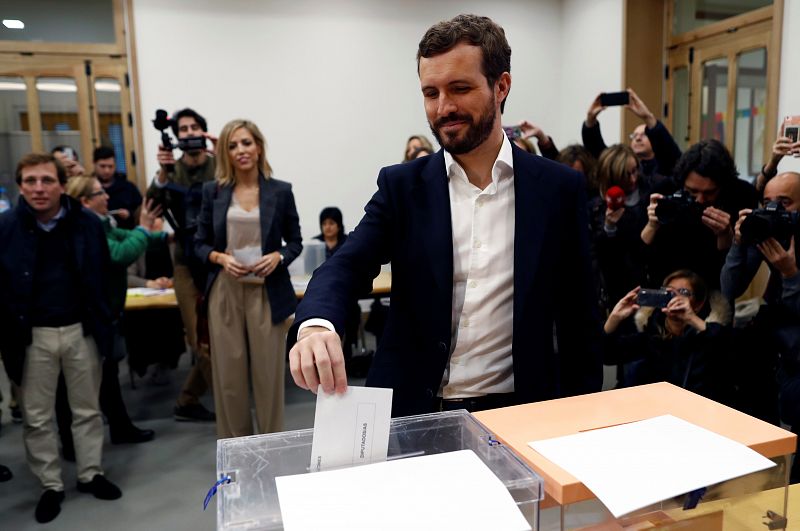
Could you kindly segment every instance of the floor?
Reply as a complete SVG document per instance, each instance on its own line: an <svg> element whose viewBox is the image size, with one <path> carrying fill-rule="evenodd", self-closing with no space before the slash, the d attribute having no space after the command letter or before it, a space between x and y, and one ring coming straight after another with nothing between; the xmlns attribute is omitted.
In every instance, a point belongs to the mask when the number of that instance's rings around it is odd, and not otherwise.
<svg viewBox="0 0 800 531"><path fill-rule="evenodd" d="M0 406L2 425L0 429L0 463L11 468L15 478L0 485L0 529L56 529L65 531L90 529L119 530L214 530L216 521L214 502L206 512L202 508L205 495L214 482L216 467L216 438L213 424L176 422L171 415L175 398L190 367L188 356L183 356L177 370L167 374L166 381L157 385L150 376L137 380L136 389L132 389L125 368L121 367L120 381L131 416L139 427L156 430L156 440L140 445L112 445L106 440L103 464L107 477L121 488L124 497L115 501L100 501L87 494L78 493L75 487L75 469L73 464L64 462L65 498L61 513L53 522L44 525L36 524L33 514L40 492L38 483L29 470L25 461L21 425L11 422L7 398ZM285 429L290 430L312 427L314 414L314 396L295 387L287 373ZM5 397L9 396L7 380L0 364L0 389ZM212 408L212 397L205 397L205 406ZM543 515L543 526L547 523L555 515ZM351 380L352 384L363 385L363 380ZM607 382L614 372L607 371Z"/></svg>

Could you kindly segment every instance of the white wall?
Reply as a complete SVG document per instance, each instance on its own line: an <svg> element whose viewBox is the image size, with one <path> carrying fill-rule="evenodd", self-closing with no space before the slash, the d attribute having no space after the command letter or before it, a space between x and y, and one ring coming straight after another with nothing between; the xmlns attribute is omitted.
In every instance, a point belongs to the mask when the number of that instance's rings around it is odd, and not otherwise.
<svg viewBox="0 0 800 531"><path fill-rule="evenodd" d="M418 132L431 136L425 120L416 72L415 55L419 40L429 25L465 11L488 15L504 27L512 49L512 87L503 122L512 123L527 118L542 125L561 147L580 140L580 125L596 92L620 89L622 0L500 0L490 3L473 0L406 1L344 0L335 3L322 0L228 0L134 0L134 14L144 136L144 160L148 177L156 172L155 157L159 136L149 123L158 107L171 112L189 105L206 116L211 131L217 134L227 120L242 116L256 121L268 139L268 155L277 177L293 182L305 238L318 234L318 213L325 205L341 206L346 227L351 230L363 214L363 207L375 189L375 179L381 166L400 162L407 136ZM607 111L600 119L609 142L619 138L619 111Z"/></svg>
<svg viewBox="0 0 800 531"><path fill-rule="evenodd" d="M779 124L785 116L794 115L800 115L800 35L797 30L800 29L800 0L784 0L784 12L781 53L781 68L778 120ZM800 158L785 158L779 163L779 171L795 171L800 172Z"/></svg>

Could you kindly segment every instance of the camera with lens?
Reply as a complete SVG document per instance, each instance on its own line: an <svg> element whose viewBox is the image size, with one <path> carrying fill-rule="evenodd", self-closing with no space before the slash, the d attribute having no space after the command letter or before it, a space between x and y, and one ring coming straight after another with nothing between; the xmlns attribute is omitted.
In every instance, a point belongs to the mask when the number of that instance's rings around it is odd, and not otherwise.
<svg viewBox="0 0 800 531"><path fill-rule="evenodd" d="M740 228L742 243L746 245L758 244L771 237L775 238L784 248L789 248L791 237L795 234L799 216L798 212L788 212L780 202L770 202L762 209L756 209L743 220Z"/></svg>
<svg viewBox="0 0 800 531"><path fill-rule="evenodd" d="M194 151L206 149L206 138L202 136L195 137L179 138L177 144L173 144L171 136L165 131L173 126L174 120L169 117L166 111L162 109L157 109L155 118L152 122L155 128L161 132L161 142L165 149L172 150L177 148L183 151Z"/></svg>
<svg viewBox="0 0 800 531"><path fill-rule="evenodd" d="M691 194L684 190L680 190L659 200L655 212L658 219L661 224L699 220L705 207L695 201Z"/></svg>

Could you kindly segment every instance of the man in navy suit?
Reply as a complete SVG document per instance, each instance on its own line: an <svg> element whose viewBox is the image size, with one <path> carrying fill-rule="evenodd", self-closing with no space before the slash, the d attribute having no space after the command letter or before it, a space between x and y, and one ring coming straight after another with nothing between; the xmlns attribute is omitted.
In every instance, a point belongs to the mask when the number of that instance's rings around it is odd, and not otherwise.
<svg viewBox="0 0 800 531"><path fill-rule="evenodd" d="M380 170L376 193L365 208L365 215L340 250L314 273L289 335L291 372L297 385L305 389L344 392L347 384L340 341L350 300L369 291L382 263L392 264L392 294L388 319L366 385L393 388L393 416L463 408L473 411L597 391L602 384L602 365L595 341L598 325L593 311L583 177L566 167L526 153L509 143L501 124L501 113L511 85L510 50L502 28L486 17L462 15L432 26L420 42L417 59L424 106L432 132L444 149L432 155Z"/></svg>

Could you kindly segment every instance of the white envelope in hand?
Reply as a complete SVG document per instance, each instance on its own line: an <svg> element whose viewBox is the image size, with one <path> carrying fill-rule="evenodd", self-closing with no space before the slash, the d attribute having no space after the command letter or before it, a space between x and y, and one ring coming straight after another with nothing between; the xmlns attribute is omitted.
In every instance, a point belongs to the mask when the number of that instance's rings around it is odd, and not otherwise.
<svg viewBox="0 0 800 531"><path fill-rule="evenodd" d="M345 394L326 394L320 385L318 389L315 417L310 470L313 472L346 466L350 466L385 461L387 457L391 414L392 389L349 386Z"/></svg>

